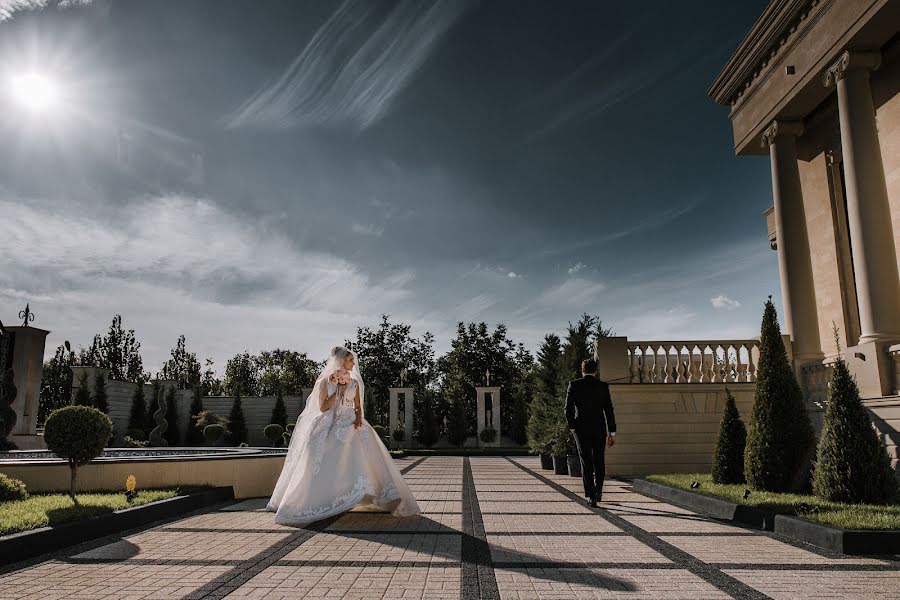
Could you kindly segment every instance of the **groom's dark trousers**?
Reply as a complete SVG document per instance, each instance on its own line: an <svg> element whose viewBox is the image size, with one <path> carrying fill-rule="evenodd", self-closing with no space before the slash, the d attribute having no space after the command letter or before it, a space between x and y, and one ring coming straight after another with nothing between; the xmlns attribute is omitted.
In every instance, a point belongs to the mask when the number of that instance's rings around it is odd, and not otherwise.
<svg viewBox="0 0 900 600"><path fill-rule="evenodd" d="M577 447L581 463L585 495L600 502L605 474L605 451L608 435L616 431L615 417L608 384L600 380L595 375L587 375L579 379L571 381L568 387L565 409L567 422L570 429L574 431Z"/></svg>

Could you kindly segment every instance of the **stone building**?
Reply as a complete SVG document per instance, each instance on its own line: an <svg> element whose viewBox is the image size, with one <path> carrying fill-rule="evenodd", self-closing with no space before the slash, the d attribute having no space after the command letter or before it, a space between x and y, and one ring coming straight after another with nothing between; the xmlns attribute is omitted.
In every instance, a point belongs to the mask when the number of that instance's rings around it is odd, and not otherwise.
<svg viewBox="0 0 900 600"><path fill-rule="evenodd" d="M881 399L886 419L900 424L900 403L885 403L900 387L895 359L900 353L900 279L898 273L900 235L900 0L772 0L707 91L712 100L729 107L736 155L770 155L774 204L766 213L771 247L777 251L783 299L782 327L790 335L794 366L811 399L822 400L829 363L838 353L833 327L838 327L838 343L856 377L864 399Z"/></svg>

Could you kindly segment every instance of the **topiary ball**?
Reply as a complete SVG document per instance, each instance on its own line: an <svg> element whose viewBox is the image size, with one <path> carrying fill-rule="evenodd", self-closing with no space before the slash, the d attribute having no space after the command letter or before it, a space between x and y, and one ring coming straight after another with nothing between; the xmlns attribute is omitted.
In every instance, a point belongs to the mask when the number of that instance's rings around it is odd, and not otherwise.
<svg viewBox="0 0 900 600"><path fill-rule="evenodd" d="M380 438L384 438L387 434L387 429L384 427L380 425L374 425L373 428L374 430Z"/></svg>
<svg viewBox="0 0 900 600"><path fill-rule="evenodd" d="M479 436L482 442L487 443L493 443L497 437L497 433L496 429L491 428L487 428L482 430Z"/></svg>
<svg viewBox="0 0 900 600"><path fill-rule="evenodd" d="M393 431L392 436L395 441L400 442L405 441L405 430L402 428L398 428Z"/></svg>
<svg viewBox="0 0 900 600"><path fill-rule="evenodd" d="M19 480L0 473L0 502L8 502L24 500L29 497L25 484Z"/></svg>
<svg viewBox="0 0 900 600"><path fill-rule="evenodd" d="M281 440L283 435L285 432L284 428L279 424L268 424L264 429L264 435L273 445L277 444L279 440Z"/></svg>
<svg viewBox="0 0 900 600"><path fill-rule="evenodd" d="M44 439L49 450L58 456L77 466L86 464L101 454L112 435L112 422L108 415L92 407L82 406L68 406L52 412L45 422Z"/></svg>
<svg viewBox="0 0 900 600"><path fill-rule="evenodd" d="M290 434L292 433L295 427L295 423L289 423L286 428L286 432Z"/></svg>
<svg viewBox="0 0 900 600"><path fill-rule="evenodd" d="M212 444L214 444L220 440L225 434L226 430L224 426L220 424L212 424L207 426L203 430L203 436L206 441Z"/></svg>

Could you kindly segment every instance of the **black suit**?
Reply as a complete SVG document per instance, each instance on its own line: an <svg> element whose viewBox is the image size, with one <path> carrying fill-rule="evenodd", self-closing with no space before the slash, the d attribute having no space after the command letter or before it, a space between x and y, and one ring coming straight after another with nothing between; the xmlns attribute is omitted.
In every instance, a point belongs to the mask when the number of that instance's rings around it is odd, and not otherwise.
<svg viewBox="0 0 900 600"><path fill-rule="evenodd" d="M602 488L605 475L605 452L607 435L616 431L615 417L608 384L590 374L569 383L565 406L566 418L569 428L574 431L582 468L583 481L586 496L599 501L602 495Z"/></svg>

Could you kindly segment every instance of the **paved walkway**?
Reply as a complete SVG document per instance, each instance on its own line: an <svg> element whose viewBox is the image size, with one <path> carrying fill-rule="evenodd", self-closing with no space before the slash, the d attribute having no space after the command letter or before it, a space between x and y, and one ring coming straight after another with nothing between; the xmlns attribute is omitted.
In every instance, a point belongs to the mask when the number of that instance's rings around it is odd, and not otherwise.
<svg viewBox="0 0 900 600"><path fill-rule="evenodd" d="M473 600L479 598L504 600L610 598L900 598L900 562L897 557L847 558L721 523L635 493L624 482L608 481L601 510L588 509L581 496L580 479L543 472L536 458L487 458L435 457L424 459L409 458L399 462L425 513L420 518L396 519L384 514L352 512L305 530L278 526L257 500L200 513L122 538L108 538L0 571L0 598L68 599L209 598L321 598Z"/></svg>

